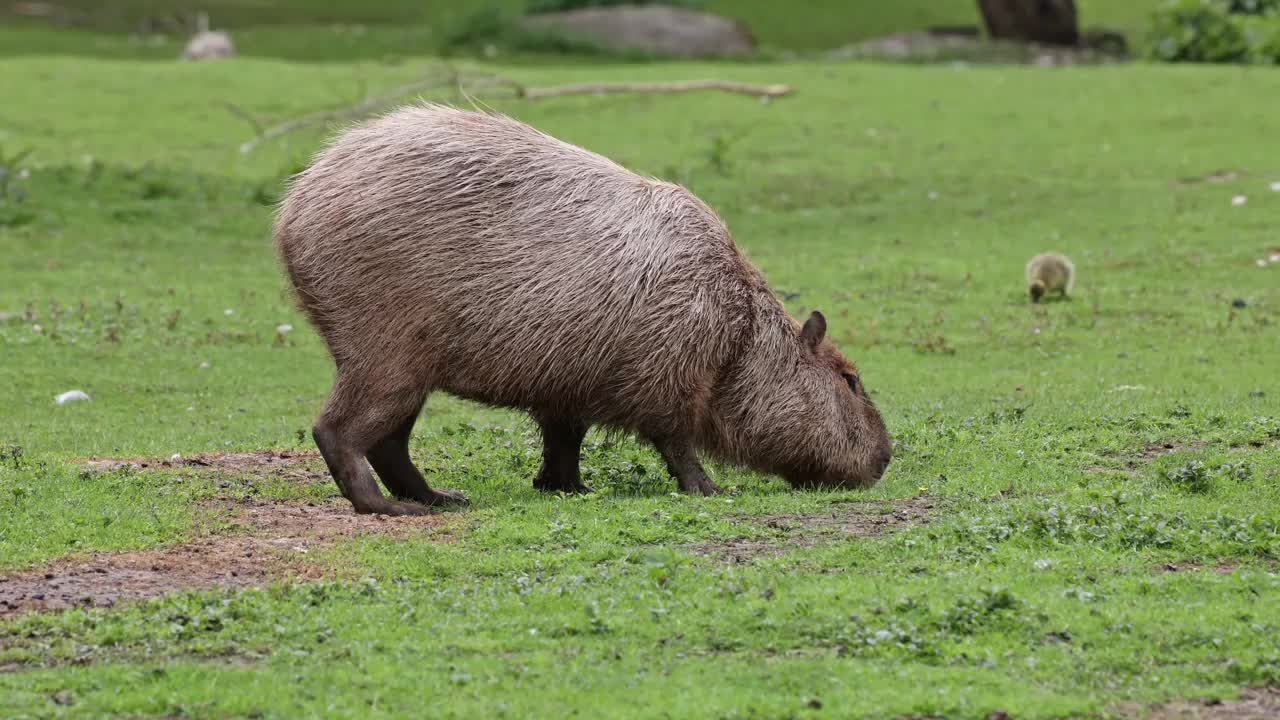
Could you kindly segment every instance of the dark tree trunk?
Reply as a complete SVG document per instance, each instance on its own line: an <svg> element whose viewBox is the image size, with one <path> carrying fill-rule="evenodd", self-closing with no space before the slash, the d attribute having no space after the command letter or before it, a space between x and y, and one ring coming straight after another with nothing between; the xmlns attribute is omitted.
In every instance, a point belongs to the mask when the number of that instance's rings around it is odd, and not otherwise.
<svg viewBox="0 0 1280 720"><path fill-rule="evenodd" d="M978 5L988 32L992 38L1057 45L1074 46L1079 43L1079 34L1075 4L1074 0L978 0Z"/></svg>

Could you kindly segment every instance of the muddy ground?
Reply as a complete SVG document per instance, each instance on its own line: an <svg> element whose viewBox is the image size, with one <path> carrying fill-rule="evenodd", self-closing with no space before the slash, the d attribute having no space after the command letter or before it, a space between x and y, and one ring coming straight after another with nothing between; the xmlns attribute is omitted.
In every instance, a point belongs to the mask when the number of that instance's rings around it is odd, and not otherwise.
<svg viewBox="0 0 1280 720"><path fill-rule="evenodd" d="M1273 720L1280 719L1280 688L1247 688L1242 690L1239 698L1230 700L1183 699L1146 708L1132 707L1122 709L1125 715L1150 720Z"/></svg>
<svg viewBox="0 0 1280 720"><path fill-rule="evenodd" d="M223 500L213 514L226 531L205 530L188 542L164 548L137 551L97 552L58 561L37 569L0 578L0 617L35 611L59 610L76 607L110 607L120 602L154 597L180 590L215 587L233 588L263 585L276 578L313 579L330 573L325 567L305 561L307 552L341 538L373 533L423 533L444 523L445 515L407 518L355 514L345 500L308 504L262 501L235 502Z"/></svg>
<svg viewBox="0 0 1280 720"><path fill-rule="evenodd" d="M317 451L287 450L260 450L244 452L224 453L208 453L185 456L176 454L168 458L95 458L84 460L84 466L88 472L99 472L125 469L158 469L169 470L185 468L250 479L271 475L302 481L318 481L326 479L328 475L322 459Z"/></svg>
<svg viewBox="0 0 1280 720"><path fill-rule="evenodd" d="M81 607L110 607L121 602L149 598L183 590L216 587L232 588L262 585L276 579L311 579L330 574L331 570L305 558L309 551L338 540L365 534L405 534L433 532L448 520L446 515L408 518L355 514L346 500L294 501L219 498L207 504L204 518L189 541L162 548L132 551L100 551L64 559L31 570L0 577L0 618L33 611L47 611ZM257 451L159 459L140 458L87 460L85 464L88 472L107 471L128 467L158 469L192 468L207 471L232 482L243 482L267 475L292 477L305 482L325 479L323 464L316 452L284 451Z"/></svg>

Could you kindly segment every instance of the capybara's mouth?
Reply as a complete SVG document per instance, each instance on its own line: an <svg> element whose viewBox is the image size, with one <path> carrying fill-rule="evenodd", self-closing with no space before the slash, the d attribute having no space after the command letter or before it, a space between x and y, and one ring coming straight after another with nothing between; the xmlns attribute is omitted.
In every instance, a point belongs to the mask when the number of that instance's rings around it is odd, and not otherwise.
<svg viewBox="0 0 1280 720"><path fill-rule="evenodd" d="M796 472L784 474L784 478L793 488L805 490L825 490L862 489L870 487L879 481L887 468L887 464L876 472L862 473L850 476L838 476L830 473L820 472Z"/></svg>

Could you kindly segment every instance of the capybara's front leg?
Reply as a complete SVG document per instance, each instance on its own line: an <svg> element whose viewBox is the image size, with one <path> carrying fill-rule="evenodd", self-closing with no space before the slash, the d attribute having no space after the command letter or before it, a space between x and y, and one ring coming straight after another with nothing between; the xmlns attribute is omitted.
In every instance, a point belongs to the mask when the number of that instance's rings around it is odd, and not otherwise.
<svg viewBox="0 0 1280 720"><path fill-rule="evenodd" d="M591 488L582 483L580 477L580 455L581 445L588 426L580 420L569 418L537 418L543 437L543 462L538 474L533 481L534 487L542 491L572 494L591 492Z"/></svg>
<svg viewBox="0 0 1280 720"><path fill-rule="evenodd" d="M724 491L707 476L691 444L681 436L676 435L668 437L650 438L650 440L661 454L670 474L676 478L681 490L687 493L704 495L708 496L720 494Z"/></svg>

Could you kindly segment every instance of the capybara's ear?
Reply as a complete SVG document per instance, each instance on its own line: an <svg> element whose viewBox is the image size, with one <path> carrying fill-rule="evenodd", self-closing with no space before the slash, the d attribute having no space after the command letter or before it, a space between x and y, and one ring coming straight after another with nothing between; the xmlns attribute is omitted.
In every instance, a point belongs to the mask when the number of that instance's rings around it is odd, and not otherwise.
<svg viewBox="0 0 1280 720"><path fill-rule="evenodd" d="M825 318L821 312L813 311L803 327L801 333L801 339L804 344L811 349L815 349L824 338L826 333L827 325Z"/></svg>

